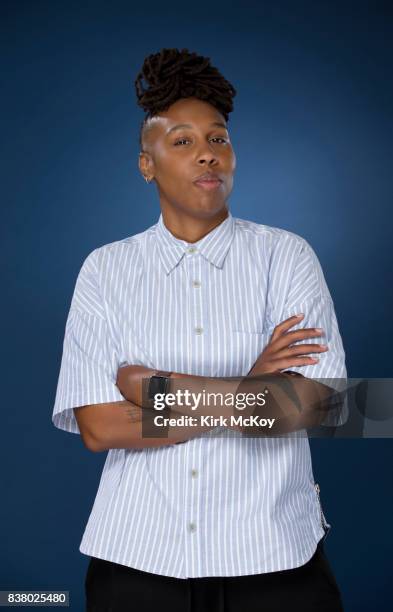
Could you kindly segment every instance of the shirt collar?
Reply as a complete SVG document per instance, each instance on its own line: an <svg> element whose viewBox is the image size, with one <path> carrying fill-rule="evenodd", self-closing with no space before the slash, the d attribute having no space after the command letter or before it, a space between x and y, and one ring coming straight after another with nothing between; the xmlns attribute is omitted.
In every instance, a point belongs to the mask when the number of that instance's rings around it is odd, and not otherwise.
<svg viewBox="0 0 393 612"><path fill-rule="evenodd" d="M234 219L230 211L228 211L228 216L216 227L198 241L194 243L190 243L174 236L166 226L164 222L162 212L156 225L156 236L158 248L163 266L168 275L192 246L196 248L206 259L217 267L222 268L226 256L232 241L234 235L235 225Z"/></svg>

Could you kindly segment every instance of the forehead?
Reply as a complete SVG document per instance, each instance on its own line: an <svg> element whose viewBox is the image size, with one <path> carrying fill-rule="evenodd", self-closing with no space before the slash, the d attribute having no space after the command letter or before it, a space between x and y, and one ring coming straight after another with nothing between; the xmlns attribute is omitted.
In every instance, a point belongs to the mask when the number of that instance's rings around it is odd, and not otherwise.
<svg viewBox="0 0 393 612"><path fill-rule="evenodd" d="M151 118L149 123L155 135L164 137L179 125L197 129L210 129L213 127L222 127L226 130L226 122L222 114L213 105L198 99L191 98L187 99L180 99L173 104L166 110Z"/></svg>

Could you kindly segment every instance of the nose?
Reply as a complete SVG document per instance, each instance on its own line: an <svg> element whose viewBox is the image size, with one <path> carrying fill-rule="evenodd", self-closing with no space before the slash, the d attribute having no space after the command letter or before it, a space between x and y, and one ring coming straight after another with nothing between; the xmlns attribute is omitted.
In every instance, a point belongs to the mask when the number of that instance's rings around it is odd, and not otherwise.
<svg viewBox="0 0 393 612"><path fill-rule="evenodd" d="M198 163L201 164L207 163L208 165L212 165L216 163L217 161L217 159L215 155L213 154L206 154L204 155L200 155L198 158Z"/></svg>
<svg viewBox="0 0 393 612"><path fill-rule="evenodd" d="M198 163L202 164L206 162L210 165L215 163L217 160L217 156L216 158L215 152L212 145L208 143L207 149L200 153L198 157Z"/></svg>

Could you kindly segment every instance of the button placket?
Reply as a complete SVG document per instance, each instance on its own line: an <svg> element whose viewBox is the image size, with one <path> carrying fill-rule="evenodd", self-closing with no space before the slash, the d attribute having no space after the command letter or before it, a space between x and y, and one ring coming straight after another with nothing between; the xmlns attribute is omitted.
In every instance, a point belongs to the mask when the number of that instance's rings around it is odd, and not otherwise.
<svg viewBox="0 0 393 612"><path fill-rule="evenodd" d="M189 352L191 364L195 373L202 372L202 352L204 348L204 334L208 327L209 322L207 318L208 314L207 305L204 304L204 292L200 285L205 280L202 273L208 263L199 251L188 254L184 262L187 280L188 308L188 316L190 336ZM201 556L201 541L199 536L203 519L201 512L199 500L203 484L200 474L197 456L193 456L196 449L192 443L187 448L184 466L186 503L184 530L186 557L186 572L190 566L194 570L196 561Z"/></svg>
<svg viewBox="0 0 393 612"><path fill-rule="evenodd" d="M193 290L201 286L200 276L201 278L200 269L202 263L200 257L196 256L189 259L189 278L192 279L189 286L191 285L190 292L190 306L191 324L194 324L192 329L194 337L199 337L204 334L203 317L203 311L202 292ZM199 255L196 248L194 252L195 252ZM190 247L189 251L194 248Z"/></svg>
<svg viewBox="0 0 393 612"><path fill-rule="evenodd" d="M186 466L187 481L185 486L187 499L187 521L185 525L186 548L187 552L186 557L193 566L200 553L200 538L198 537L200 524L199 505L198 499L200 494L198 483L196 478L199 472L195 462L194 450L188 447L185 459L187 468Z"/></svg>

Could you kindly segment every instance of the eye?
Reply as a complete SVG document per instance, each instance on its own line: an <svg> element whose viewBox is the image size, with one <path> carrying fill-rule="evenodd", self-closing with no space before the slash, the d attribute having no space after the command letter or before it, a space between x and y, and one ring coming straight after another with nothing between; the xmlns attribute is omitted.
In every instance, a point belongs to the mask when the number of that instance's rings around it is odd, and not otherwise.
<svg viewBox="0 0 393 612"><path fill-rule="evenodd" d="M178 145L179 143L184 142L188 140L187 138L182 138L174 142L174 146ZM227 142L225 138L221 137L215 137L210 140L220 140L224 142L222 143L226 143Z"/></svg>

